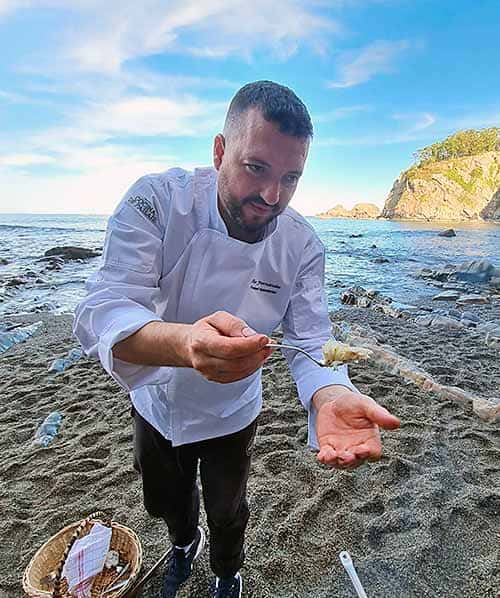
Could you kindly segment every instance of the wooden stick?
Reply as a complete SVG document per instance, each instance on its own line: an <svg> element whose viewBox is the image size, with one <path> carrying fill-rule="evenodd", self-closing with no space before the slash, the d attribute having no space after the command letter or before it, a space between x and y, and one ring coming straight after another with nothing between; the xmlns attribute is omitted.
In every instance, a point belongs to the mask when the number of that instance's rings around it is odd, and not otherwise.
<svg viewBox="0 0 500 598"><path fill-rule="evenodd" d="M171 553L174 547L168 549L140 579L136 581L134 585L128 590L124 596L127 598L136 598L139 592L145 584L154 574L158 569L167 559Z"/></svg>

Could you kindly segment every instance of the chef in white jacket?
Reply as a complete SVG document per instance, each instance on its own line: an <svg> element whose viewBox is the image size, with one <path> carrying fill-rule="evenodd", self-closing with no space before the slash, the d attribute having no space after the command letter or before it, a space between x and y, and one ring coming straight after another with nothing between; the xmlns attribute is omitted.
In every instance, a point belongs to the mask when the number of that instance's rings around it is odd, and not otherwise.
<svg viewBox="0 0 500 598"><path fill-rule="evenodd" d="M261 366L273 351L266 347L274 330L281 324L285 342L299 346L320 358L322 346L331 335L324 286L324 248L309 223L288 206L304 168L313 130L307 108L289 88L263 80L243 87L231 101L222 134L215 136L213 151L214 168L200 168L192 172L176 169L142 177L130 188L108 222L102 265L88 283L88 295L76 309L74 330L86 352L99 358L107 372L130 393L134 414L134 461L142 476L145 505L150 514L165 519L174 548L165 572L162 597L173 597L188 575L205 542L204 530L198 525L199 497L196 480L199 467L210 536L210 563L216 577L210 595L216 598L241 597L244 531L249 517L246 486L258 415L262 405ZM339 468L352 468L381 455L379 428L394 429L400 421L352 385L345 366L335 371L319 367L298 352L285 354L297 386L299 398L308 413L310 446L319 448L318 461Z"/></svg>

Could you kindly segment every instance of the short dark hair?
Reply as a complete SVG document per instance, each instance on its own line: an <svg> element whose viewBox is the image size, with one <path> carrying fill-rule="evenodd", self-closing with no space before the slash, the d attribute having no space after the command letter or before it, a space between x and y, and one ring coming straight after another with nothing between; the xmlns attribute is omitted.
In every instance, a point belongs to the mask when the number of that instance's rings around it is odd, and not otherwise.
<svg viewBox="0 0 500 598"><path fill-rule="evenodd" d="M237 128L241 115L251 108L257 108L266 120L277 124L281 133L300 138L313 138L313 127L310 116L306 107L293 91L289 88L271 81L264 80L247 84L238 91L231 101L226 117L223 133L227 136L233 127Z"/></svg>

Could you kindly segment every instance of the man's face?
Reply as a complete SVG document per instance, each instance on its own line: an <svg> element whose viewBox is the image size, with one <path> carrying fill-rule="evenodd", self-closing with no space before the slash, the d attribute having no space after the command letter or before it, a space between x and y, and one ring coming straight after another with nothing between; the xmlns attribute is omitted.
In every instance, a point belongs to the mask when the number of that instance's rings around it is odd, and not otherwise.
<svg viewBox="0 0 500 598"><path fill-rule="evenodd" d="M230 235L241 240L252 242L260 239L266 225L284 210L292 198L305 165L310 141L281 133L276 124L265 120L259 110L252 109L241 115L241 125L226 141L221 134L216 137L214 143L214 166L219 171L218 186L218 204L220 213L228 228Z"/></svg>

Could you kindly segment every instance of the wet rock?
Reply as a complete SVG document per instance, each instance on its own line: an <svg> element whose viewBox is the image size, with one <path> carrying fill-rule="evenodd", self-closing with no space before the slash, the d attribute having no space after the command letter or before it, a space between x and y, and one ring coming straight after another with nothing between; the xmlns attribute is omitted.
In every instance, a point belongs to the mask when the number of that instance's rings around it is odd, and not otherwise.
<svg viewBox="0 0 500 598"><path fill-rule="evenodd" d="M62 265L58 263L51 263L44 269L51 271L58 271L62 270Z"/></svg>
<svg viewBox="0 0 500 598"><path fill-rule="evenodd" d="M64 260L60 257L54 256L51 256L47 257L43 257L36 260L38 262L58 263L62 265L64 264Z"/></svg>
<svg viewBox="0 0 500 598"><path fill-rule="evenodd" d="M487 334L491 332L498 331L496 330L500 331L500 321L492 321L488 322L485 322L478 325L477 330L477 331L486 335Z"/></svg>
<svg viewBox="0 0 500 598"><path fill-rule="evenodd" d="M486 345L497 350L500 349L500 328L497 328L486 334L485 341Z"/></svg>
<svg viewBox="0 0 500 598"><path fill-rule="evenodd" d="M352 238L360 238L364 236L361 234L350 234L349 237Z"/></svg>
<svg viewBox="0 0 500 598"><path fill-rule="evenodd" d="M379 264L387 263L391 261L387 258L383 257L378 257L371 261L374 263Z"/></svg>
<svg viewBox="0 0 500 598"><path fill-rule="evenodd" d="M448 282L450 276L453 272L453 267L450 265L448 265L443 268L438 270L433 270L429 268L424 267L419 269L415 272L415 277L420 278L429 279L435 281L444 282Z"/></svg>
<svg viewBox="0 0 500 598"><path fill-rule="evenodd" d="M457 300L460 296L460 292L459 292L452 290L446 290L436 295L431 299L434 301L453 301Z"/></svg>
<svg viewBox="0 0 500 598"><path fill-rule="evenodd" d="M495 276L491 278L489 282L490 286L494 288L495 290L499 290L500 292L500 276Z"/></svg>
<svg viewBox="0 0 500 598"><path fill-rule="evenodd" d="M342 304L349 305L356 305L357 303L357 298L355 294L352 292L348 291L343 293L342 294L340 298Z"/></svg>
<svg viewBox="0 0 500 598"><path fill-rule="evenodd" d="M60 247L56 247L46 251L44 255L47 257L54 256L59 256L66 260L71 260L86 259L100 256L100 253L86 248L70 246L64 246Z"/></svg>
<svg viewBox="0 0 500 598"><path fill-rule="evenodd" d="M402 316L402 309L397 307L393 307L392 305L388 305L382 304L383 305L379 305L375 306L375 309L381 311L386 315L388 315L395 318L398 318Z"/></svg>
<svg viewBox="0 0 500 598"><path fill-rule="evenodd" d="M12 278L5 281L4 286L7 287L16 287L22 285L26 283L26 281L20 278Z"/></svg>
<svg viewBox="0 0 500 598"><path fill-rule="evenodd" d="M361 307L374 307L380 305L392 303L392 299L379 294L376 290L372 289L367 290L360 286L355 286L350 288L341 295L341 303L349 305L355 305Z"/></svg>
<svg viewBox="0 0 500 598"><path fill-rule="evenodd" d="M414 321L417 325L424 326L437 327L444 328L448 330L459 330L465 328L465 324L455 318L443 315L429 314L430 315L417 316Z"/></svg>
<svg viewBox="0 0 500 598"><path fill-rule="evenodd" d="M357 303L356 303L358 307L362 307L365 308L370 307L371 303L370 299L368 297L364 296L357 298Z"/></svg>
<svg viewBox="0 0 500 598"><path fill-rule="evenodd" d="M485 304L487 304L490 302L489 297L481 295L470 294L472 295L461 295L457 301L457 305Z"/></svg>
<svg viewBox="0 0 500 598"><path fill-rule="evenodd" d="M376 244L372 244L371 247L373 249L377 248L377 245Z"/></svg>
<svg viewBox="0 0 500 598"><path fill-rule="evenodd" d="M469 262L465 262L458 266L453 274L453 278L460 280L474 282L488 282L493 277L498 276L497 271L498 270L492 263L485 259L480 260L473 260Z"/></svg>
<svg viewBox="0 0 500 598"><path fill-rule="evenodd" d="M437 327L444 328L448 330L458 330L464 328L464 324L457 320L453 318L438 315L433 318L430 325L432 327Z"/></svg>
<svg viewBox="0 0 500 598"><path fill-rule="evenodd" d="M450 283L458 284L462 283L485 284L489 284L496 289L500 289L500 268L495 267L492 263L485 259L481 260L474 260L460 264L459 266L446 265L442 268L435 270L428 268L422 268L416 271L414 277L451 284Z"/></svg>
<svg viewBox="0 0 500 598"><path fill-rule="evenodd" d="M476 323L477 325L481 321L479 316L473 312L469 311L463 311L461 315L461 319L466 320L468 320Z"/></svg>
<svg viewBox="0 0 500 598"><path fill-rule="evenodd" d="M422 314L423 313L424 309L420 306L410 304L406 304L398 302L393 302L393 305L397 307L399 309L413 315L415 317ZM426 311L433 311L431 310L425 310Z"/></svg>
<svg viewBox="0 0 500 598"><path fill-rule="evenodd" d="M443 237L455 237L456 235L454 229L447 229L443 231L442 230L439 234L438 232L438 236Z"/></svg>
<svg viewBox="0 0 500 598"><path fill-rule="evenodd" d="M415 317L415 323L421 326L430 326L434 317L436 317L432 315L424 315L420 316Z"/></svg>

